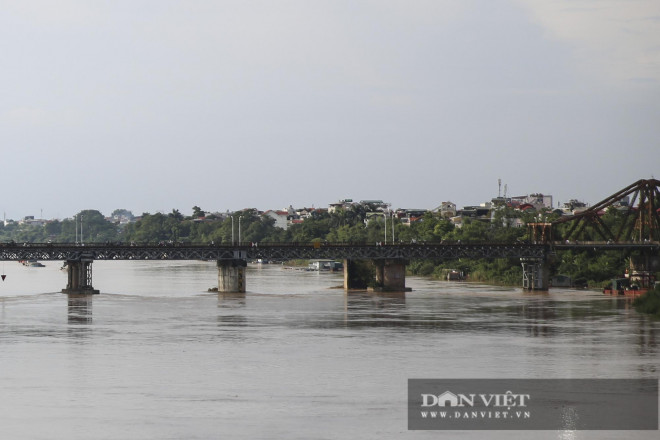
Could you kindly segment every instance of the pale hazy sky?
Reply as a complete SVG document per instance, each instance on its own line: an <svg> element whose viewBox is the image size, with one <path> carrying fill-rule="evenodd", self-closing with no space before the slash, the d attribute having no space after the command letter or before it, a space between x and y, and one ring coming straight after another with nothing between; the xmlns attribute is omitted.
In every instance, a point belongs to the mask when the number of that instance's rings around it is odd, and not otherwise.
<svg viewBox="0 0 660 440"><path fill-rule="evenodd" d="M178 210L189 215L194 204L213 212L245 208L322 207L341 198L384 199L397 208L433 208L448 199L463 207L497 197L499 177L512 196L538 192L554 195L555 204L574 197L593 204L640 178L660 177L660 0L362 0L68 1L0 0L0 209L15 220L27 215L64 218L84 209L97 209L107 215L118 207L137 213Z"/></svg>

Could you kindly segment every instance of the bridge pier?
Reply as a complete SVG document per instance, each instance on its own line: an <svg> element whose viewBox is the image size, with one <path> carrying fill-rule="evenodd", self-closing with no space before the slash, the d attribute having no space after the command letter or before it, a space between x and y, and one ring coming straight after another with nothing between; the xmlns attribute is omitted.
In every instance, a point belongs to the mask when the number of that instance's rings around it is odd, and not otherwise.
<svg viewBox="0 0 660 440"><path fill-rule="evenodd" d="M523 270L523 289L532 290L548 290L549 286L549 268L544 259L540 258L522 258L520 259Z"/></svg>
<svg viewBox="0 0 660 440"><path fill-rule="evenodd" d="M360 272L363 272L364 265L357 261L350 259L344 259L343 264L344 286L344 290L348 291L352 289L364 289L367 287L363 276L360 276Z"/></svg>
<svg viewBox="0 0 660 440"><path fill-rule="evenodd" d="M401 259L380 259L378 260L373 260L376 267L376 290L402 292L408 290L405 285L405 274L408 261Z"/></svg>
<svg viewBox="0 0 660 440"><path fill-rule="evenodd" d="M218 293L246 293L246 274L247 260L239 258L235 258L233 259L223 259L217 261L218 273Z"/></svg>
<svg viewBox="0 0 660 440"><path fill-rule="evenodd" d="M93 259L89 258L82 258L78 260L66 260L67 272L67 285L65 289L62 289L62 293L69 294L99 294L99 290L94 289L92 285L92 267Z"/></svg>
<svg viewBox="0 0 660 440"><path fill-rule="evenodd" d="M357 260L345 259L343 264L344 268L344 290L371 288L375 277L376 288L372 288L377 291L382 291L401 292L409 290L405 285L405 269L408 262L403 259L393 259Z"/></svg>

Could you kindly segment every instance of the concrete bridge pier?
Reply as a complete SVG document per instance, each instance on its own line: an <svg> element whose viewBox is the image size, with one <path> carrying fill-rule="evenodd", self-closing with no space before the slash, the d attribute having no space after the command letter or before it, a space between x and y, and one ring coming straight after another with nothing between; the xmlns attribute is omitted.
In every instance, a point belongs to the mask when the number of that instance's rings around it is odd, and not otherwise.
<svg viewBox="0 0 660 440"><path fill-rule="evenodd" d="M235 258L233 259L225 259L217 261L218 273L218 293L246 293L246 274L247 260L239 258Z"/></svg>
<svg viewBox="0 0 660 440"><path fill-rule="evenodd" d="M393 292L403 292L411 289L407 289L405 285L405 277L407 261L402 259L384 259L380 260L373 260L376 268L376 283L377 287L373 290L379 290Z"/></svg>
<svg viewBox="0 0 660 440"><path fill-rule="evenodd" d="M347 291L355 289L363 290L367 288L369 281L373 276L372 267L370 266L368 261L349 259L344 259L343 264L344 286L344 290Z"/></svg>
<svg viewBox="0 0 660 440"><path fill-rule="evenodd" d="M67 267L67 285L65 289L62 289L62 293L69 294L81 294L85 295L90 294L99 294L99 290L94 289L92 285L92 268L93 258L82 258L78 260L67 260L65 264Z"/></svg>
<svg viewBox="0 0 660 440"><path fill-rule="evenodd" d="M523 288L527 290L548 290L549 286L549 268L544 258L522 258L520 259L523 270Z"/></svg>
<svg viewBox="0 0 660 440"><path fill-rule="evenodd" d="M355 260L347 259L344 262L344 289L348 291L352 289L364 289L371 288L375 279L376 287L373 288L374 291L380 291L401 292L409 290L405 286L405 271L408 260L399 259Z"/></svg>

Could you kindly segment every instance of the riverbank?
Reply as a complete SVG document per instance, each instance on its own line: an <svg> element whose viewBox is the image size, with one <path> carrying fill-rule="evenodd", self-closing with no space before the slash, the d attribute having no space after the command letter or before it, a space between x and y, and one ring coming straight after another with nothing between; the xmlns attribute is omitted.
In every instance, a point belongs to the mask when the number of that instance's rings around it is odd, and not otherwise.
<svg viewBox="0 0 660 440"><path fill-rule="evenodd" d="M633 305L638 312L652 315L660 319L660 285L655 287L655 289L649 291L636 298L633 302Z"/></svg>

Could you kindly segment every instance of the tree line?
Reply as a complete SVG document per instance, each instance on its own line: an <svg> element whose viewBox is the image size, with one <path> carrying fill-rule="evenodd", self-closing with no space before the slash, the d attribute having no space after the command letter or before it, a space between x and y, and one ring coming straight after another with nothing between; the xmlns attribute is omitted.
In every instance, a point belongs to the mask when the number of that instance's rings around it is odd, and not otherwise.
<svg viewBox="0 0 660 440"><path fill-rule="evenodd" d="M83 210L72 219L50 221L42 226L10 222L0 227L0 240L19 242L125 242L148 243L175 242L229 244L239 239L243 242L311 242L316 241L366 243L384 242L387 234L387 242L458 242L465 243L488 242L512 243L529 241L530 236L527 228L514 226L510 219L520 218L522 224L543 220L549 222L559 217L559 213L546 210L542 212L526 213L504 207L495 211L490 220L464 218L459 228L451 220L429 211L408 224L395 216L371 212L368 206L354 205L348 209L339 209L335 212L315 211L303 221L289 225L287 229L276 227L274 218L260 214L254 209L246 209L227 216L207 213L197 206L193 207L193 216L184 216L177 208L168 213L143 213L137 220L122 225L114 219L120 216L133 217L131 212L123 209L115 210L109 220L96 210ZM458 269L468 274L470 280L516 285L522 279L522 269L517 259L476 260L462 259L453 261L420 260L410 262L409 269L412 274L441 278L446 276L447 269ZM624 252L567 252L560 253L552 263L552 273L564 274L589 285L599 285L624 272L628 255ZM622 221L621 214L612 208L601 218L612 230ZM568 225L560 225L559 234ZM586 227L585 236L589 237L590 231Z"/></svg>

